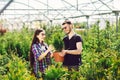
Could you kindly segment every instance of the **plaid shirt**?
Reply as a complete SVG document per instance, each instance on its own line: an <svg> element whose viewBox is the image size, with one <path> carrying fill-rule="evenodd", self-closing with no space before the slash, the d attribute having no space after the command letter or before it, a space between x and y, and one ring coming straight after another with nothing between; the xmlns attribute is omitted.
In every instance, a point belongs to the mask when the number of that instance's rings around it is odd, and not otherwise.
<svg viewBox="0 0 120 80"><path fill-rule="evenodd" d="M46 57L41 60L38 60L38 59L41 54L45 54L44 53L47 49L48 46L46 44L42 44L42 46L39 42L38 44L33 44L32 47L32 51L34 55L35 62L34 63L34 71L37 76L39 70L40 72L44 73L45 69L47 68L50 63L51 65L50 54L49 52L46 56L44 56Z"/></svg>

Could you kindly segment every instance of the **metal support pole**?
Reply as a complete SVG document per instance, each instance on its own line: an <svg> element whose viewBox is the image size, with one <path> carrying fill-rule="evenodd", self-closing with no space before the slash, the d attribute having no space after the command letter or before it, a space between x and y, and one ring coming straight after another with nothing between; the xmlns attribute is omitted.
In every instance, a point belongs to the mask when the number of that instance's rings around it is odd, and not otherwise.
<svg viewBox="0 0 120 80"><path fill-rule="evenodd" d="M118 17L119 13L117 12L115 13L116 17L116 32L118 32Z"/></svg>
<svg viewBox="0 0 120 80"><path fill-rule="evenodd" d="M49 6L49 1L47 0L47 16L49 13L49 7L48 4Z"/></svg>
<svg viewBox="0 0 120 80"><path fill-rule="evenodd" d="M87 23L87 29L89 29L89 17L90 16L86 15Z"/></svg>
<svg viewBox="0 0 120 80"><path fill-rule="evenodd" d="M50 23L52 27L52 24L53 20L50 20Z"/></svg>
<svg viewBox="0 0 120 80"><path fill-rule="evenodd" d="M75 9L79 10L78 4L78 0L76 0L76 4L77 8Z"/></svg>
<svg viewBox="0 0 120 80"><path fill-rule="evenodd" d="M118 19L119 11L113 11L114 15L115 13L116 19L116 34L118 31Z"/></svg>

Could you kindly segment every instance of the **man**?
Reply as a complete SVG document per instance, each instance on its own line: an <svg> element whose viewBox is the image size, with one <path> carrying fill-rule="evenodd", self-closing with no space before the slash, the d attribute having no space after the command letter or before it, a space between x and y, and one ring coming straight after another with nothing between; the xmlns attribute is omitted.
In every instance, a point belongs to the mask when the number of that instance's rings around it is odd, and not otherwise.
<svg viewBox="0 0 120 80"><path fill-rule="evenodd" d="M63 40L64 42L65 50L62 50L62 56L64 56L64 59L63 66L65 66L69 69L67 70L70 71L73 69L77 71L79 70L79 65L83 64L82 63L81 60L82 46L82 40L80 36L74 32L73 27L73 23L72 25L71 21L65 20L67 21L64 21L62 25L62 29L65 33L66 35Z"/></svg>

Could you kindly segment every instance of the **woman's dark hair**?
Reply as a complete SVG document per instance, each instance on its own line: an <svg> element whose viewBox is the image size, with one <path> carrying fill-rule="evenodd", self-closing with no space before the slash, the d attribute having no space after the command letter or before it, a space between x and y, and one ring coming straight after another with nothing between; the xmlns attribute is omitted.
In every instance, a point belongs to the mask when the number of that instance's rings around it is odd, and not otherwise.
<svg viewBox="0 0 120 80"><path fill-rule="evenodd" d="M37 29L34 34L33 38L30 49L30 58L29 56L30 64L30 65L33 70L34 60L35 62L34 58L34 55L32 51L32 45L35 44L39 43L39 38L38 40L37 35L40 35L38 34L44 31L40 29Z"/></svg>

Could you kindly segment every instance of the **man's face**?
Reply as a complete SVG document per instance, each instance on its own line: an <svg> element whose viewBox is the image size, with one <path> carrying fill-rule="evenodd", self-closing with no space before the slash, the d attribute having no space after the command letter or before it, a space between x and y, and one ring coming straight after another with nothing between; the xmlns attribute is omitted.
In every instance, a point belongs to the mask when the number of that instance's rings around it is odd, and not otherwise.
<svg viewBox="0 0 120 80"><path fill-rule="evenodd" d="M72 29L70 24L65 24L63 25L62 26L62 30L67 34L69 34L71 32L71 28Z"/></svg>

